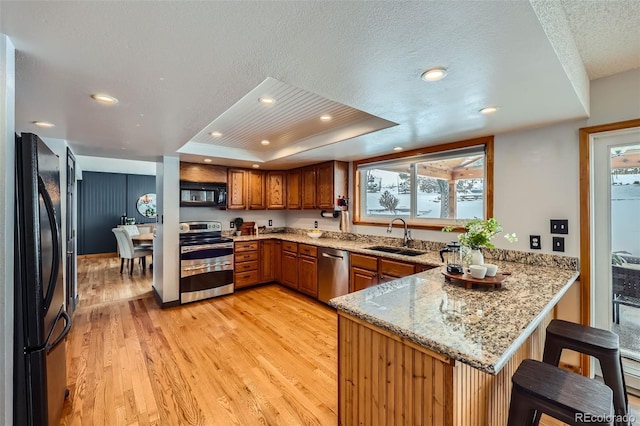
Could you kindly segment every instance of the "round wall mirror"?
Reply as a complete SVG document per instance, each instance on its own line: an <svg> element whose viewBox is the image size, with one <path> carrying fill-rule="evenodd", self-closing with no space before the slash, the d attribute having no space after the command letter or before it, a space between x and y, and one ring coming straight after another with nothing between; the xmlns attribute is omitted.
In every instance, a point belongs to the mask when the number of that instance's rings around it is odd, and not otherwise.
<svg viewBox="0 0 640 426"><path fill-rule="evenodd" d="M150 218L155 218L157 214L156 209L156 193L148 193L139 197L136 204L136 208L141 215Z"/></svg>

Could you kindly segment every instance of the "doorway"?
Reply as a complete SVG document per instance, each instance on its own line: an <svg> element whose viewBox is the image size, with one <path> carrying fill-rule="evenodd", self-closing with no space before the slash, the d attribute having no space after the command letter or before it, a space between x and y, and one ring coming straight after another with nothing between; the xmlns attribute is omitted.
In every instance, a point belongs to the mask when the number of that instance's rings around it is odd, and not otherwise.
<svg viewBox="0 0 640 426"><path fill-rule="evenodd" d="M592 187L591 193L592 235L591 248L592 276L592 324L596 327L611 330L620 336L620 343L627 383L633 388L640 389L640 126L593 133L590 137L590 145L592 170L590 176ZM596 375L599 365L594 363Z"/></svg>

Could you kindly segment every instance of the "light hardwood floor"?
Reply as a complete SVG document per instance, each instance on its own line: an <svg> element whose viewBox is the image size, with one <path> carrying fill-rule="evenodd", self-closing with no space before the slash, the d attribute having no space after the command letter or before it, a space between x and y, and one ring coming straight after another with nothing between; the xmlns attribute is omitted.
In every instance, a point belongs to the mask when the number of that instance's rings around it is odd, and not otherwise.
<svg viewBox="0 0 640 426"><path fill-rule="evenodd" d="M278 285L269 285L172 309L160 310L150 292L151 274L142 275L136 270L132 278L119 274L119 262L115 259L94 259L79 263L79 306L73 317L74 324L68 343L68 381L70 396L64 407L62 425L306 425L336 425L337 388L336 367L336 315L332 309Z"/></svg>
<svg viewBox="0 0 640 426"><path fill-rule="evenodd" d="M61 425L307 425L333 425L337 424L336 315L332 309L276 284L236 292L231 295L160 311L151 293L152 273L136 267L132 276L119 274L119 261L115 258L78 260L80 300L67 346L67 371L70 396L65 404ZM631 410L640 423L640 398L630 396ZM559 424L550 420L549 425Z"/></svg>

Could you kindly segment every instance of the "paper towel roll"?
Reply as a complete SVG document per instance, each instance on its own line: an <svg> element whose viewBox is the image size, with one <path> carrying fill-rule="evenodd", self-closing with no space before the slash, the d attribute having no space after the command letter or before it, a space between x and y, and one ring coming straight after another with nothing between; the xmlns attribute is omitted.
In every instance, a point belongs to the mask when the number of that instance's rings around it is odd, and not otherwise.
<svg viewBox="0 0 640 426"><path fill-rule="evenodd" d="M339 227L340 231L346 233L350 232L351 228L351 224L348 211L341 211L340 214L340 222Z"/></svg>

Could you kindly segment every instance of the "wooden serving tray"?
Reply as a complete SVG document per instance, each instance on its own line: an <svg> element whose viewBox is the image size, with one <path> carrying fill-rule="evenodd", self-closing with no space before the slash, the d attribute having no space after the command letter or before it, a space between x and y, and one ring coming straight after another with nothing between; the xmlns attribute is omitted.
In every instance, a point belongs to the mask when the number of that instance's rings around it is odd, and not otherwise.
<svg viewBox="0 0 640 426"><path fill-rule="evenodd" d="M445 280L449 282L452 280L456 280L462 282L466 289L471 289L474 284L489 286L496 288L501 288L502 284L505 280L506 276L498 272L494 277L485 277L484 279L480 279L472 277L471 275L466 273L462 274L451 274L442 269L442 273L445 277Z"/></svg>

